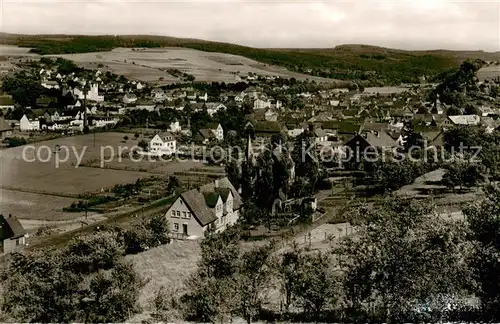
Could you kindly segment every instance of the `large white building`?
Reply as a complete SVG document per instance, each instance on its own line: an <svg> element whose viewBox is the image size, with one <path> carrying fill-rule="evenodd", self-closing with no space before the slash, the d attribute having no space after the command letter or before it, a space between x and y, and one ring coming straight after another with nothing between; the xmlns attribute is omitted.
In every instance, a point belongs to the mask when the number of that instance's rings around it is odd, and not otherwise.
<svg viewBox="0 0 500 324"><path fill-rule="evenodd" d="M168 132L160 133L155 135L151 140L149 144L149 151L151 154L160 156L165 155L170 155L175 154L176 150L176 140L172 133Z"/></svg>
<svg viewBox="0 0 500 324"><path fill-rule="evenodd" d="M99 94L98 84L96 83L91 85L86 97L89 101L103 102L104 100L104 96ZM80 88L75 88L73 91L74 96L78 99L84 99L85 96L84 91L79 89Z"/></svg>
<svg viewBox="0 0 500 324"><path fill-rule="evenodd" d="M32 120L28 119L26 115L22 115L24 116L20 119L20 130L23 131L36 131L40 130L40 124L39 120Z"/></svg>

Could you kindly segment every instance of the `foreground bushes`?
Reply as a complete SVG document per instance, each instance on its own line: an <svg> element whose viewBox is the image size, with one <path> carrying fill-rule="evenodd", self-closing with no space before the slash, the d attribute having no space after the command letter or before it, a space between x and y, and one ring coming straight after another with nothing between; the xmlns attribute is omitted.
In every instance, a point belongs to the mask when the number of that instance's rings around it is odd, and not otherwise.
<svg viewBox="0 0 500 324"><path fill-rule="evenodd" d="M29 322L123 322L132 314L140 310L137 305L140 288L144 285L131 264L123 259L123 248L119 246L111 233L99 233L74 240L65 249L54 251L40 251L28 253L15 253L9 256L8 263L2 274L2 278L4 291L2 309L18 321Z"/></svg>

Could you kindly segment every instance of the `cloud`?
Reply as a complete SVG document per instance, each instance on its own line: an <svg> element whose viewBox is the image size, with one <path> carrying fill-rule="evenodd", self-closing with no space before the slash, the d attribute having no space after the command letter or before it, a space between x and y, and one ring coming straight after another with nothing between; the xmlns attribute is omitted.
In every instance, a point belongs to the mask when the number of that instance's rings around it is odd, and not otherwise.
<svg viewBox="0 0 500 324"><path fill-rule="evenodd" d="M320 1L284 0L265 1L241 0L174 0L170 1L146 0L141 1L55 0L4 0L1 9L1 28L3 32L20 33L113 34L152 34L179 37L188 37L229 42L258 47L328 47L348 43L360 43L408 49L430 49L434 48L500 50L500 2L451 2L440 0L400 1Z"/></svg>

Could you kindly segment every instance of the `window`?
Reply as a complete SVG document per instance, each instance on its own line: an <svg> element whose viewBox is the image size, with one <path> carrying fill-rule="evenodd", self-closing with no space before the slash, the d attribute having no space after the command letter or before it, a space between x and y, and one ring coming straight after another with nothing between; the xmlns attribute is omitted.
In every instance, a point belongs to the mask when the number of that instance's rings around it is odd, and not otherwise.
<svg viewBox="0 0 500 324"><path fill-rule="evenodd" d="M183 213L183 218L187 218L187 214L184 210Z"/></svg>
<svg viewBox="0 0 500 324"><path fill-rule="evenodd" d="M20 242L20 240L18 239L16 239L16 246L19 246Z"/></svg>
<svg viewBox="0 0 500 324"><path fill-rule="evenodd" d="M182 216L181 215L180 211L178 211L176 212L177 216L178 217Z"/></svg>
<svg viewBox="0 0 500 324"><path fill-rule="evenodd" d="M179 230L179 224L178 223L174 223L174 231L178 232Z"/></svg>
<svg viewBox="0 0 500 324"><path fill-rule="evenodd" d="M175 217L176 217L176 213L173 209L171 213L172 215L170 216Z"/></svg>
<svg viewBox="0 0 500 324"><path fill-rule="evenodd" d="M191 212L188 212L187 214L187 218L190 219L191 217Z"/></svg>

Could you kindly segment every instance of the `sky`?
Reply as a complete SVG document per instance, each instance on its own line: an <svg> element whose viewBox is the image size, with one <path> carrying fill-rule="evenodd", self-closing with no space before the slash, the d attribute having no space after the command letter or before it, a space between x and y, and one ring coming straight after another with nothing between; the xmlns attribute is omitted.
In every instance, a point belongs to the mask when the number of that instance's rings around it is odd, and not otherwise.
<svg viewBox="0 0 500 324"><path fill-rule="evenodd" d="M234 43L255 47L308 48L327 48L343 44L365 44L412 50L417 49L442 49L500 51L500 0L490 1L470 1L454 2L439 0L391 1L367 1L263 0L144 0L140 1L112 0L0 0L0 27L2 32L32 34L146 34L193 38Z"/></svg>

